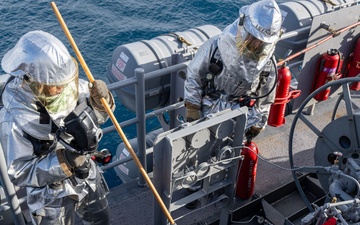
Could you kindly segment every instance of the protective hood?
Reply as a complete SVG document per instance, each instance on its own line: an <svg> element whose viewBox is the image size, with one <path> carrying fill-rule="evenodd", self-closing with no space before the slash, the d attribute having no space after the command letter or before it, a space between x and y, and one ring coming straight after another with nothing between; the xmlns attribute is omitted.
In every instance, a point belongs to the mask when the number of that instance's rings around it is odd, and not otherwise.
<svg viewBox="0 0 360 225"><path fill-rule="evenodd" d="M286 15L286 12L281 11L275 1L271 0L263 0L241 8L239 12L240 16L231 24L225 28L219 36L218 45L223 62L238 61L238 65L244 65L243 69L247 71L244 76L248 82L252 82L257 78L257 74L271 57L275 49L276 44L280 36L282 22ZM246 46L248 43L249 36L251 36L263 43L261 49L255 54L248 49L246 51L242 50L240 51L241 46Z"/></svg>
<svg viewBox="0 0 360 225"><path fill-rule="evenodd" d="M61 126L65 117L76 107L79 93L79 83L77 66L76 61L72 58L64 45L55 37L48 33L41 31L32 31L22 36L17 43L2 59L1 64L4 71L16 78L6 86L2 99L5 107L12 115L20 127L29 134L40 139L45 139L44 134L49 134L51 126L39 122L42 106L46 109L52 120L59 126Z"/></svg>
<svg viewBox="0 0 360 225"><path fill-rule="evenodd" d="M14 47L10 51L6 53L1 62L1 65L4 71L9 74L21 70L27 74L29 74L32 79L40 83L48 85L62 85L67 82L73 77L77 70L77 68L68 51L61 41L52 35L43 31L31 31L22 36Z"/></svg>
<svg viewBox="0 0 360 225"><path fill-rule="evenodd" d="M75 108L78 98L78 76L77 63L70 55L68 51L61 41L52 35L43 31L31 31L22 36L17 43L3 58L1 64L4 71L21 79L23 83L18 91L28 98L33 98L29 101L33 104L40 102L45 108L53 120L60 126L60 120L66 116ZM33 93L32 97L29 90Z"/></svg>
<svg viewBox="0 0 360 225"><path fill-rule="evenodd" d="M242 7L239 11L240 19L240 23L242 23L245 29L251 34L258 39L266 43L271 43L275 42L279 39L280 35L280 31L283 19L282 17L282 13L279 8L277 4L274 0L263 0L254 3L250 5Z"/></svg>

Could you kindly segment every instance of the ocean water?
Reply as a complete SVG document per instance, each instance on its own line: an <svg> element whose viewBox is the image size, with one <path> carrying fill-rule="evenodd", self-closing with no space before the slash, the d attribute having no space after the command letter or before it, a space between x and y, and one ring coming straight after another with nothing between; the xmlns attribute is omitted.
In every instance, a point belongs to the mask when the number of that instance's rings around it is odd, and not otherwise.
<svg viewBox="0 0 360 225"><path fill-rule="evenodd" d="M239 7L252 3L256 0L224 0L220 1L210 0L162 0L129 0L125 1L113 0L60 0L55 2L71 34L95 79L101 79L109 83L106 74L106 66L110 63L113 52L117 46L142 40L147 40L160 35L178 31L183 31L195 27L207 24L211 24L223 29L237 18ZM29 31L36 30L43 30L52 34L61 40L68 48L71 54L76 57L50 5L50 1L14 0L7 0L0 3L0 57L2 58L7 51L12 48L21 36ZM115 153L116 149L121 140L116 131L102 138L99 149L106 148ZM117 109L114 113L119 123L131 118L135 115L130 112L117 101ZM105 172L105 176L110 188L122 184L112 169ZM128 139L133 138L136 133L135 126L123 128ZM153 127L158 126L157 121L148 121L148 126ZM80 67L80 77L87 79L82 69ZM112 125L110 119L104 126Z"/></svg>

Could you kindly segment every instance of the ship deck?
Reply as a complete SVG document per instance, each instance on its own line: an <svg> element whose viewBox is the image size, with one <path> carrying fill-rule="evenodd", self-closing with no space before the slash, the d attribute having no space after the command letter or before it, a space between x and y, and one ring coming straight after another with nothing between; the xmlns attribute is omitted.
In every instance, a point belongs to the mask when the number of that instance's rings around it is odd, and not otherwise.
<svg viewBox="0 0 360 225"><path fill-rule="evenodd" d="M267 126L266 130L261 133L254 139L259 149L260 157L258 162L256 183L255 188L255 194L252 200L241 200L236 197L234 200L233 210L248 204L256 198L267 195L293 181L292 172L290 171L289 156L289 132L294 119L295 114L291 114L286 117L286 122L283 126L277 127ZM123 224L130 225L141 224L153 224L153 210L154 198L152 193L148 187L140 187L136 180L111 189L112 190L108 198L111 209L112 225ZM292 154L294 165L308 166L313 164L313 149L316 139L316 135L310 131L308 127L301 122L297 122L294 131ZM191 210L184 208L180 212L174 211L180 215L171 215L175 218L182 214L183 216L175 221L177 225L185 225L208 224L214 223L219 217L220 212L212 206L208 206L201 209L193 209ZM307 107L307 112L315 112L313 114L306 116L316 126L322 127L331 121L331 117L337 97L333 97L323 102L316 104L314 111ZM289 206L294 202L288 202Z"/></svg>

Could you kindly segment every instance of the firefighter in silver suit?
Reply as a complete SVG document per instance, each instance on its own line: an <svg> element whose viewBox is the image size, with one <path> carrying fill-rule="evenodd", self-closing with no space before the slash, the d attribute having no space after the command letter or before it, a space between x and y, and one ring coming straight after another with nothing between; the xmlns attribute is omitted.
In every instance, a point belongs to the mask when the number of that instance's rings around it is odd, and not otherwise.
<svg viewBox="0 0 360 225"><path fill-rule="evenodd" d="M43 31L32 31L23 35L16 44L2 59L1 64L4 71L12 76L12 80L8 82L2 95L3 107L0 112L0 143L5 155L9 177L14 185L26 189L27 203L33 224L52 224L57 225L74 224L76 212L84 224L110 224L109 208L106 196L109 190L99 167L91 158L91 153L95 151L102 132L98 126L107 120L108 116L99 99L105 98L114 111L114 100L105 83L100 80L95 80L91 85L86 81L78 78L78 66L76 60L72 58L63 43L51 34ZM76 118L81 115L83 119L91 122L83 124ZM83 135L90 132L90 136Z"/></svg>
<svg viewBox="0 0 360 225"><path fill-rule="evenodd" d="M274 101L276 84L276 68L274 61L273 53L277 42L281 34L281 26L284 15L274 0L261 0L250 5L244 6L239 10L239 18L234 22L225 28L222 33L209 39L200 47L193 60L189 63L187 71L187 77L185 81L184 100L186 108L186 115L187 121L191 121L196 120L210 113L214 113L224 109L247 105L252 99L256 99L255 107L250 107L248 113L247 132L254 137L266 126L270 106Z"/></svg>

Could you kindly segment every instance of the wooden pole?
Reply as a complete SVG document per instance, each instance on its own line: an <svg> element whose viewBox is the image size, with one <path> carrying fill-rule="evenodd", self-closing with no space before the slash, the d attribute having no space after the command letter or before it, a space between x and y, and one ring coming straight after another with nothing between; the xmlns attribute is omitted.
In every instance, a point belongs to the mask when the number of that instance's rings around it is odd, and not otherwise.
<svg viewBox="0 0 360 225"><path fill-rule="evenodd" d="M154 195L157 201L168 219L171 224L175 224L175 223L155 188L146 172L135 153L123 131L113 113L110 107L105 99L101 97L101 102L112 121L115 127L124 143L126 147L130 153L137 166L144 178ZM73 49L90 83L93 83L94 79L90 71L77 46L64 21L54 1L50 3L50 4L63 30Z"/></svg>

